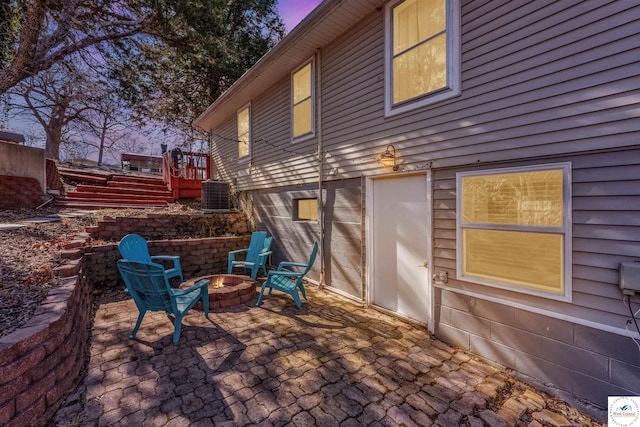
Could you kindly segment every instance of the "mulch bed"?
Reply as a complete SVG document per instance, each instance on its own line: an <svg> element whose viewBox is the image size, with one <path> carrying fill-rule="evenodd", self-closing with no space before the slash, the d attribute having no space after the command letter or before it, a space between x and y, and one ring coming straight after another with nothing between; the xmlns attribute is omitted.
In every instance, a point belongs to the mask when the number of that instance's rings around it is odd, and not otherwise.
<svg viewBox="0 0 640 427"><path fill-rule="evenodd" d="M25 227L0 231L0 336L7 335L20 327L29 320L50 289L59 286L59 279L53 276L52 269L68 262L60 257L60 253L65 244L76 235L85 231L85 226L95 223L95 216L88 215L83 217L63 218L59 222L21 223ZM22 220L37 217L42 217L61 212L57 209L50 208L41 210L0 211L0 223L18 223Z"/></svg>
<svg viewBox="0 0 640 427"><path fill-rule="evenodd" d="M107 216L143 216L149 213L184 214L196 213L195 209L187 205L175 203L165 208L121 210L100 210L93 213L86 213L82 216L62 217L58 222L20 222L27 219L47 217L49 215L73 213L74 209L63 209L52 207L47 207L40 209L0 210L0 224L19 223L25 226L11 230L0 229L0 337L7 335L24 325L33 315L37 307L46 296L50 289L59 286L60 280L53 275L51 270L70 261L61 257L61 251L66 244L80 233L85 233L85 226L96 225L98 220Z"/></svg>

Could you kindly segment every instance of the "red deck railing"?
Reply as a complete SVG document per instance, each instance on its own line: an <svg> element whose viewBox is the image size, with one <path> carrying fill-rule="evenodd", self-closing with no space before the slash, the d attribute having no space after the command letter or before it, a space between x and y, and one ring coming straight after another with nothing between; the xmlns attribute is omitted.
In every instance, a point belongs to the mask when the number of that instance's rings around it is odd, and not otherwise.
<svg viewBox="0 0 640 427"><path fill-rule="evenodd" d="M179 149L174 149L163 153L163 175L164 181L169 187L173 194L174 201L183 198L201 198L201 182L209 179L210 173L210 158L208 154L182 151Z"/></svg>

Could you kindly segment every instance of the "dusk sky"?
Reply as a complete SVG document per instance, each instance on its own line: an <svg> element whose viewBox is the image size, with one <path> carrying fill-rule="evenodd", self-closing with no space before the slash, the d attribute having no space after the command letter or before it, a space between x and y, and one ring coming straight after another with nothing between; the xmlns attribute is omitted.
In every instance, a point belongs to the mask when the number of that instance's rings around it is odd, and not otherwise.
<svg viewBox="0 0 640 427"><path fill-rule="evenodd" d="M320 3L323 0L278 0L278 10L285 24L287 33L290 31Z"/></svg>
<svg viewBox="0 0 640 427"><path fill-rule="evenodd" d="M323 1L321 0L279 0L277 7L283 21L286 27L286 32L289 32L316 7ZM36 125L27 122L22 119L13 120L12 130L24 133L30 132L31 128L35 129L35 133L41 133L41 129ZM148 154L158 154L159 152L151 152ZM154 146L153 150L158 150L160 149ZM95 157L95 153L90 156L91 158Z"/></svg>

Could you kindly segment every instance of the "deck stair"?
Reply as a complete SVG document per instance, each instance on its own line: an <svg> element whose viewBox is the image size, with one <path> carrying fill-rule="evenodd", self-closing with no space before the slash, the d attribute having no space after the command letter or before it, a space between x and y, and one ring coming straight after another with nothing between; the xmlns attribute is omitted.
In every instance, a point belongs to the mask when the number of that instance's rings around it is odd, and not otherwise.
<svg viewBox="0 0 640 427"><path fill-rule="evenodd" d="M73 190L58 198L55 203L57 206L87 209L116 208L138 208L163 207L174 201L172 193L164 182L162 178L148 177L70 169L59 168L60 175L69 183L76 185Z"/></svg>

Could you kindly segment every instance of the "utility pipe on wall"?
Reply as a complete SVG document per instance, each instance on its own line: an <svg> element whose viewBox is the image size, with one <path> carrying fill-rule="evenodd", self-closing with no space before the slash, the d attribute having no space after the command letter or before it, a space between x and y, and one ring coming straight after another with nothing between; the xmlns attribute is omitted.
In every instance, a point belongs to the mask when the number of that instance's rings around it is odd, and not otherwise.
<svg viewBox="0 0 640 427"><path fill-rule="evenodd" d="M322 104L321 65L321 51L318 47L316 51L316 100L317 104L316 115L316 123L318 151L318 205L319 237L320 269L319 288L323 289L325 281L325 256L324 233L324 209L323 186L323 162L322 119Z"/></svg>

